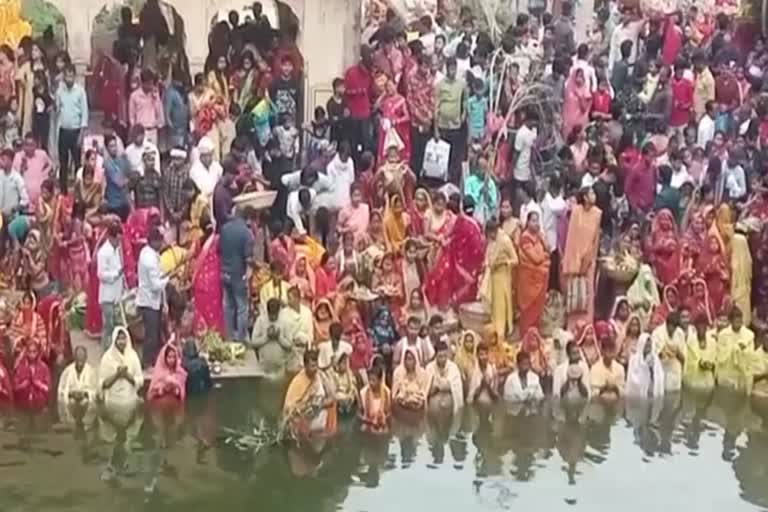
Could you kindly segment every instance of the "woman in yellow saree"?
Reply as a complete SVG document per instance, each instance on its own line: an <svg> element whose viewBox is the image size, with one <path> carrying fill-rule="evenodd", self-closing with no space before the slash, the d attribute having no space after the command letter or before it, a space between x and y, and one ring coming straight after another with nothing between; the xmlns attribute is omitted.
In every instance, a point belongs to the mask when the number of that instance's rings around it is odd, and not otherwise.
<svg viewBox="0 0 768 512"><path fill-rule="evenodd" d="M462 377L466 385L476 363L476 349L480 341L476 333L470 330L464 330L461 335L460 342L457 348L454 356L454 360L462 374Z"/></svg>
<svg viewBox="0 0 768 512"><path fill-rule="evenodd" d="M318 365L318 352L314 350L307 350L304 355L304 367L292 380L288 388L283 405L283 421L296 439L304 439L312 437L327 437L335 434L337 425L337 412L335 398L331 384L319 370Z"/></svg>
<svg viewBox="0 0 768 512"><path fill-rule="evenodd" d="M512 271L518 263L518 256L511 238L501 229L495 219L490 219L486 226L487 245L485 255L484 269L480 284L479 295L489 309L492 322L499 336L503 338L513 330L513 318Z"/></svg>
<svg viewBox="0 0 768 512"><path fill-rule="evenodd" d="M715 385L715 372L717 357L717 340L715 332L709 328L709 322L707 317L702 315L695 319L695 330L689 332L686 341L686 353L683 380L684 386L695 391L711 391Z"/></svg>
<svg viewBox="0 0 768 512"><path fill-rule="evenodd" d="M717 209L716 214L715 225L720 237L720 240L725 250L724 251L726 258L731 255L733 238L735 234L734 227L733 211L727 203L722 203Z"/></svg>
<svg viewBox="0 0 768 512"><path fill-rule="evenodd" d="M731 241L731 256L730 260L731 278L731 286L730 291L733 304L741 310L744 316L744 325L751 325L752 315L751 297L752 287L753 262L747 237L743 234L739 233L735 233Z"/></svg>
<svg viewBox="0 0 768 512"><path fill-rule="evenodd" d="M402 198L400 194L393 194L388 196L383 216L383 227L388 250L393 252L400 253L407 237L409 221L409 216L405 211Z"/></svg>
<svg viewBox="0 0 768 512"><path fill-rule="evenodd" d="M484 329L483 337L488 347L488 355L490 363L495 367L500 381L503 382L506 378L514 369L517 351L514 346L507 343L500 338L493 324L487 324Z"/></svg>
<svg viewBox="0 0 768 512"><path fill-rule="evenodd" d="M407 346L400 364L395 370L393 374L393 380L392 397L395 405L405 413L423 413L426 403L426 396L427 376L425 371L418 363L418 358L414 349Z"/></svg>

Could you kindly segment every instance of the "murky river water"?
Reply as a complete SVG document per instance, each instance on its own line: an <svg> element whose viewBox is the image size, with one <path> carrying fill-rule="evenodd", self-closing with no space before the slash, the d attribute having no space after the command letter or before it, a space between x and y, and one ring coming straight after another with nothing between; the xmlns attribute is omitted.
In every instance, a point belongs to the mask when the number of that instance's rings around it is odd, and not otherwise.
<svg viewBox="0 0 768 512"><path fill-rule="evenodd" d="M470 511L520 509L539 510L655 510L767 510L768 497L768 414L748 401L725 397L669 397L661 404L631 404L614 410L594 405L566 410L546 404L539 413L501 408L485 414L468 411L460 419L430 418L420 424L397 422L390 437L375 439L363 436L350 428L325 446L302 452L279 444L254 453L225 443L228 429L251 433L257 424L274 422L282 400L282 388L261 381L227 383L202 401L191 402L177 424L148 414L138 415L126 438L112 435L103 424L85 433L61 423L54 412L34 419L4 415L0 432L0 510L53 512L250 510L285 511Z"/></svg>

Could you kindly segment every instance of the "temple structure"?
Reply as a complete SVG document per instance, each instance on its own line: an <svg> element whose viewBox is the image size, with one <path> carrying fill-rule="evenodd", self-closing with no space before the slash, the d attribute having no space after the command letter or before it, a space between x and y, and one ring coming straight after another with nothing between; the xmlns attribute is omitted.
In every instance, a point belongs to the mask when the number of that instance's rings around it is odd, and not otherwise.
<svg viewBox="0 0 768 512"><path fill-rule="evenodd" d="M346 66L354 62L359 46L361 0L281 0L294 11L300 23L300 28L298 44L305 60L305 93L306 107L310 109L319 104L323 104L332 90L332 79L341 75ZM207 42L212 20L221 10L241 9L251 4L252 0L161 0L172 7L185 22L186 50L193 72L202 69L208 52ZM109 8L123 5L122 0L47 0L61 11L67 22L68 49L76 65L84 69L90 62L92 41L91 34L94 19L105 6Z"/></svg>

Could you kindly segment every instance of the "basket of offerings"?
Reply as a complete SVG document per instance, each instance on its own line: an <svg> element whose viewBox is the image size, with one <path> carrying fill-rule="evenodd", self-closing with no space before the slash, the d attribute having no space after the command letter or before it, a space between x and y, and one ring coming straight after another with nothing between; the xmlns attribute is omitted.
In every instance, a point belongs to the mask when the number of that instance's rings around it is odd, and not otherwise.
<svg viewBox="0 0 768 512"><path fill-rule="evenodd" d="M628 285L632 283L638 273L640 265L638 261L632 256L628 254L619 255L615 254L600 259L600 264L601 272L612 280L620 284Z"/></svg>
<svg viewBox="0 0 768 512"><path fill-rule="evenodd" d="M241 194L234 198L234 202L236 206L241 207L249 206L255 209L260 210L266 209L271 207L275 200L277 195L277 191L257 191Z"/></svg>
<svg viewBox="0 0 768 512"><path fill-rule="evenodd" d="M464 304L459 307L459 321L464 329L474 330L476 332L482 332L484 328L490 321L490 314L486 305L481 302L473 302L471 303Z"/></svg>

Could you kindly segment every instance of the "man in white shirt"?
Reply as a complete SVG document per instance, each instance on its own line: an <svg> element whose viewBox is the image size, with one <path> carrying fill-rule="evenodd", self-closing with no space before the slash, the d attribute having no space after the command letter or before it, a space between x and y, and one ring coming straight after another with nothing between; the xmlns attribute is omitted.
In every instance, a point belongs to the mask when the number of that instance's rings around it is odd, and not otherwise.
<svg viewBox="0 0 768 512"><path fill-rule="evenodd" d="M746 199L747 193L747 184L745 171L740 163L746 156L740 151L732 151L729 155L727 160L723 166L722 179L724 183L724 189L728 195L728 199L732 201L738 201Z"/></svg>
<svg viewBox="0 0 768 512"><path fill-rule="evenodd" d="M675 189L679 189L686 183L693 183L694 181L692 176L688 172L686 167L683 162L681 152L675 152L670 155L669 164L673 171L672 176L671 187Z"/></svg>
<svg viewBox="0 0 768 512"><path fill-rule="evenodd" d="M142 177L144 174L144 168L143 157L145 153L150 152L155 154L155 162L160 162L160 154L157 146L148 140L145 136L145 130L143 126L138 125L131 128L130 136L131 144L126 147L124 153L125 159L128 164L128 171L131 173L137 173Z"/></svg>
<svg viewBox="0 0 768 512"><path fill-rule="evenodd" d="M517 155L513 172L513 177L516 182L529 182L532 178L531 163L532 151L538 135L537 130L538 119L536 115L532 113L526 117L525 123L518 129L515 137L514 148Z"/></svg>
<svg viewBox="0 0 768 512"><path fill-rule="evenodd" d="M204 197L211 198L217 183L223 173L223 169L220 163L214 160L214 144L209 138L205 137L200 140L197 147L198 157L191 166L189 173L191 179Z"/></svg>
<svg viewBox="0 0 768 512"><path fill-rule="evenodd" d="M522 204L520 210L520 216L519 218L524 228L526 226L530 214L535 213L537 214L540 221L542 216L542 210L535 198L535 186L533 182L525 182L520 189L520 195L522 199Z"/></svg>
<svg viewBox="0 0 768 512"><path fill-rule="evenodd" d="M143 366L147 368L153 365L160 350L161 318L161 313L164 291L169 281L168 276L164 275L160 267L160 256L159 252L162 247L164 239L159 229L154 228L149 232L148 243L141 251L138 264L138 286L136 302L143 323L145 334L142 357Z"/></svg>
<svg viewBox="0 0 768 512"><path fill-rule="evenodd" d="M326 208L330 211L337 211L349 205L351 201L350 194L350 188L355 180L355 171L354 162L351 156L351 150L348 141L342 141L339 146L338 152L326 167L326 177L330 186L328 189L318 192L315 204L315 208Z"/></svg>
<svg viewBox="0 0 768 512"><path fill-rule="evenodd" d="M309 221L312 215L315 200L317 196L317 192L311 188L303 187L288 194L286 209L286 214L293 222L296 232L300 235L304 235L308 233Z"/></svg>
<svg viewBox="0 0 768 512"><path fill-rule="evenodd" d="M611 35L608 67L611 72L613 68L613 65L621 59L620 47L623 42L628 40L632 42L631 53L629 59L630 65L635 63L637 56L637 50L639 46L639 37L643 30L646 22L644 18L636 19L633 14L625 13L620 25L616 26Z"/></svg>
<svg viewBox="0 0 768 512"><path fill-rule="evenodd" d="M562 183L560 177L555 175L549 179L549 187L541 205L541 227L544 238L550 251L551 258L550 273L554 273L550 280L551 285L559 282L559 255L557 243L557 227L567 211L567 204L562 194Z"/></svg>
<svg viewBox="0 0 768 512"><path fill-rule="evenodd" d="M699 121L697 133L697 146L706 149L708 143L714 139L715 131L715 107L716 105L714 101L708 101L705 105L705 113Z"/></svg>
<svg viewBox="0 0 768 512"><path fill-rule="evenodd" d="M107 226L107 240L99 249L97 253L97 275L99 282L98 298L101 311L102 321L101 346L103 351L109 347L114 327L115 307L121 299L123 292L124 269L122 259L120 243L121 228L119 223L115 222Z"/></svg>

